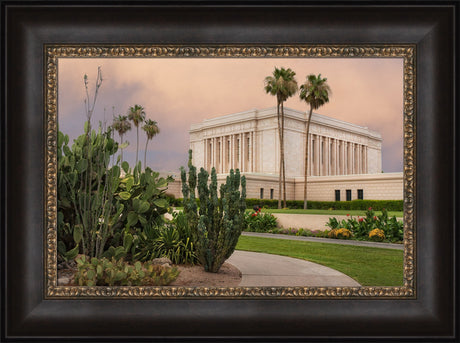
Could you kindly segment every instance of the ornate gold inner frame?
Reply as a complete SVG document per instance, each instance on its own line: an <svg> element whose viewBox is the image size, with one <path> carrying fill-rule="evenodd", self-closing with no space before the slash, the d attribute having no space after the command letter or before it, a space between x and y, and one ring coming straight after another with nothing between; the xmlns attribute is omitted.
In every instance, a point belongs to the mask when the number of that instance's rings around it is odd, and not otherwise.
<svg viewBox="0 0 460 343"><path fill-rule="evenodd" d="M45 219L45 297L49 299L64 298L148 298L156 299L213 298L281 298L286 299L327 298L339 299L350 298L414 299L416 295L415 288L416 274L415 189L416 141L415 132L416 56L415 45L377 45L367 46L309 45L195 46L147 45L48 45L44 47L46 84L45 97L46 132L45 165L45 194L46 198ZM314 58L402 58L404 62L403 72L404 88L404 112L403 116L404 146L404 282L402 287L238 287L228 288L206 287L124 287L91 287L57 286L57 190L56 186L57 174L57 120L58 58L107 58L117 57L168 58L204 57L209 58L262 58L279 57Z"/></svg>

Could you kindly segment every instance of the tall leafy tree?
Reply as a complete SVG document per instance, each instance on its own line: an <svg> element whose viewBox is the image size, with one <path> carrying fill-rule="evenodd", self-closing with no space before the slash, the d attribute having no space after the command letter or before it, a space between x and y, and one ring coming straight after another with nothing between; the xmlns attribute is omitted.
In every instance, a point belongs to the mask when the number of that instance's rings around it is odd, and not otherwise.
<svg viewBox="0 0 460 343"><path fill-rule="evenodd" d="M121 159L123 162L123 138L124 134L130 130L131 130L131 124L128 120L128 116L124 116L120 115L118 117L114 118L112 126L114 130L118 132L119 135L121 140L120 144L121 152Z"/></svg>
<svg viewBox="0 0 460 343"><path fill-rule="evenodd" d="M305 158L304 191L304 209L307 209L307 187L308 165L309 156L308 151L308 143L309 131L312 113L312 111L319 108L329 101L329 96L331 95L331 91L330 87L327 83L327 78L322 78L320 73L318 76L311 74L306 77L305 83L300 86L300 99L304 100L310 107L310 109L306 119L306 143Z"/></svg>
<svg viewBox="0 0 460 343"><path fill-rule="evenodd" d="M139 140L139 124L143 122L145 118L146 115L143 107L139 105L135 104L137 105L130 107L128 115L128 119L132 121L136 127L137 135L136 157L136 161L135 165L137 165L138 161Z"/></svg>
<svg viewBox="0 0 460 343"><path fill-rule="evenodd" d="M284 126L285 122L284 117L284 103L288 98L292 96L297 92L298 88L297 82L295 78L296 73L289 68L275 68L272 75L265 78L265 88L266 93L276 96L277 102L277 109L278 127L280 150L280 164L279 185L278 204L278 208L281 208L281 189L283 189L283 206L286 207L286 187L285 174L284 141Z"/></svg>
<svg viewBox="0 0 460 343"><path fill-rule="evenodd" d="M144 125L142 128L146 133L147 137L145 149L144 158L144 169L147 165L146 162L146 158L147 148L149 140L152 140L154 136L156 136L160 131L157 122L150 119L146 120Z"/></svg>

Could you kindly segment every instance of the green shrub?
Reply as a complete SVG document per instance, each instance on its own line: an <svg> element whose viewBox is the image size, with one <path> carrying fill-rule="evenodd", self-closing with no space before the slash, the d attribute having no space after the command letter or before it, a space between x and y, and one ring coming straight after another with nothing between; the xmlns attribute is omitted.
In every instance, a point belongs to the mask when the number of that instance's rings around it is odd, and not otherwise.
<svg viewBox="0 0 460 343"><path fill-rule="evenodd" d="M245 214L246 227L245 231L254 232L268 232L273 229L277 227L277 221L275 216L269 213L261 213L260 208L259 210L248 213Z"/></svg>
<svg viewBox="0 0 460 343"><path fill-rule="evenodd" d="M89 258L84 255L82 255L76 259L78 269L75 275L75 282L80 286L160 286L169 284L176 279L179 273L177 269L158 265L148 262L142 263L138 261L132 265L126 262L122 259L117 260L113 258L110 260L106 258L99 259L95 258Z"/></svg>
<svg viewBox="0 0 460 343"><path fill-rule="evenodd" d="M337 218L331 217L326 225L333 230L340 228L344 228L351 231L356 239L363 239L368 240L370 232L376 229L380 229L384 234L384 238L392 242L403 241L403 225L402 221L398 221L394 215L391 219L388 216L388 211L384 208L381 215L376 215L372 207L369 207L366 211L365 217L357 217L357 219L352 216L346 215L349 217L340 221Z"/></svg>
<svg viewBox="0 0 460 343"><path fill-rule="evenodd" d="M197 178L196 169L191 163L193 151L189 150L189 163L188 184L185 169L181 168L182 189L184 200L184 211L189 227L193 233L193 240L196 245L197 256L205 271L212 272L217 272L226 259L230 257L233 252L245 223L244 217L246 206L245 202L246 192L246 181L244 176L240 177L239 170L231 170L225 184L220 185L220 199L217 193L217 175L214 167L211 173L211 181L208 186L208 172L202 168ZM195 193L198 187L198 194L201 206L198 213Z"/></svg>
<svg viewBox="0 0 460 343"><path fill-rule="evenodd" d="M152 171L149 167L142 171L140 162L132 171L127 162L121 162L124 173L122 177L119 165L109 166L110 158L117 152L118 146L111 136L111 131L102 132L100 128L97 133L93 130L91 134L87 132L76 139L71 148L68 147L69 137L60 132L58 134L58 246L58 253L61 259L67 260L72 259L79 253L94 257L121 257L132 256L139 240L138 234L152 225L159 225L163 222L162 217L168 210L169 205L166 195L167 185L172 179L159 177L159 173ZM88 123L84 130L89 130ZM88 153L91 159L87 159Z"/></svg>
<svg viewBox="0 0 460 343"><path fill-rule="evenodd" d="M191 232L186 222L185 213L173 213L173 219L171 223L165 224L155 227L149 227L138 233L139 241L134 256L134 260L147 261L155 258L164 257L168 258L175 264L196 264L198 261L196 253L196 246L193 241Z"/></svg>
<svg viewBox="0 0 460 343"><path fill-rule="evenodd" d="M117 219L116 215L121 210L121 206L114 198L113 188L119 178L120 168L116 165L109 167L110 159L118 150L118 145L111 136L111 131L103 132L100 126L98 131L92 130L88 120L84 127L85 132L76 139L70 149L68 145L69 137L58 131L57 154L58 159L57 178L57 199L59 254L65 258L70 258L69 253L73 251L72 256L79 251L87 255L100 257L108 240L111 236L112 226Z"/></svg>
<svg viewBox="0 0 460 343"><path fill-rule="evenodd" d="M350 201L308 201L308 209L319 209L328 210L332 209L337 210L365 210L370 207L371 207L375 210L381 211L382 209L386 209L390 211L403 211L403 200L354 200ZM251 198L246 200L246 204L249 209L256 205L263 207L277 209L278 200L264 199L255 199ZM286 206L291 209L303 209L303 201L295 200L288 200Z"/></svg>

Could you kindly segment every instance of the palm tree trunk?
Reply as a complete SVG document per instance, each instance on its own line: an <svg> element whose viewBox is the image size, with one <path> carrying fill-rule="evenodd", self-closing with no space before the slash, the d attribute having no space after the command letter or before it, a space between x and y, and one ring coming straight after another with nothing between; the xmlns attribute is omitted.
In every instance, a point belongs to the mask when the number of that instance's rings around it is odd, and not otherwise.
<svg viewBox="0 0 460 343"><path fill-rule="evenodd" d="M137 166L138 160L138 156L139 140L139 128L140 127L136 126L137 130L137 141L136 156L136 161L135 166Z"/></svg>
<svg viewBox="0 0 460 343"><path fill-rule="evenodd" d="M281 157L282 161L283 179L283 208L286 208L286 187L285 168L285 159L284 140L284 113L284 106L282 101L281 106L281 110L282 124L281 122L282 128L282 136Z"/></svg>
<svg viewBox="0 0 460 343"><path fill-rule="evenodd" d="M149 140L148 138L147 138L145 150L144 155L144 171L147 165L146 164L146 158L147 148Z"/></svg>
<svg viewBox="0 0 460 343"><path fill-rule="evenodd" d="M280 147L280 154L279 181L278 200L278 209L281 209L282 189L282 168L283 164L282 163L281 155L282 143L281 145L282 139L281 131L280 112L280 101L278 101L277 104L277 112L278 124L278 128Z"/></svg>
<svg viewBox="0 0 460 343"><path fill-rule="evenodd" d="M305 165L304 186L304 209L307 209L307 186L308 166L309 153L308 149L309 145L309 140L308 138L309 134L309 130L311 119L312 111L312 107L310 107L310 110L308 118L306 125L306 140L305 161Z"/></svg>

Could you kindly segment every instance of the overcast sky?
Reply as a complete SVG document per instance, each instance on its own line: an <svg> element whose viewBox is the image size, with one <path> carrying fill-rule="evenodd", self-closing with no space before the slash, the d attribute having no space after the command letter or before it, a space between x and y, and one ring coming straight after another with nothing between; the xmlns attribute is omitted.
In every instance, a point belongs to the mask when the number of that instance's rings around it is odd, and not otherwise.
<svg viewBox="0 0 460 343"><path fill-rule="evenodd" d="M189 146L189 129L191 124L200 122L204 119L256 108L260 109L276 106L276 98L264 92L264 78L272 73L275 67L290 68L296 72L296 78L299 86L311 72L326 77L332 91L331 101L315 112L369 128L381 133L383 140L383 172L398 172L403 170L403 60L399 58L276 58L74 58L60 58L58 72L58 113L59 129L70 136L71 141L83 132L85 91L83 77L87 73L92 97L98 66L102 69L103 81L96 104L92 125L105 120L109 126L112 122L112 115L127 114L130 106L137 104L144 106L147 118L157 121L161 132L148 143L147 164L153 169L159 171L176 171L181 165L186 165ZM134 165L136 146L136 131L134 125L132 130L123 137L131 143L124 151L124 159ZM297 94L285 102L285 107L303 111L308 110L307 103L300 101ZM143 162L146 137L140 128L139 159Z"/></svg>

